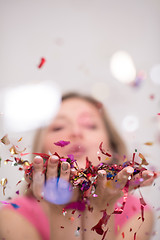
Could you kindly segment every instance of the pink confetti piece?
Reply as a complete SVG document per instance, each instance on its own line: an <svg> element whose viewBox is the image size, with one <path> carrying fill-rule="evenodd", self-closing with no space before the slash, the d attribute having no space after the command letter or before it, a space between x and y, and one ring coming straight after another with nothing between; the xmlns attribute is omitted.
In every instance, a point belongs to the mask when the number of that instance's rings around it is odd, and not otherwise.
<svg viewBox="0 0 160 240"><path fill-rule="evenodd" d="M63 140L53 143L57 146L63 147L71 143L69 142L71 141L64 141Z"/></svg>
<svg viewBox="0 0 160 240"><path fill-rule="evenodd" d="M4 201L0 201L0 203L5 204L11 204L8 202Z"/></svg>

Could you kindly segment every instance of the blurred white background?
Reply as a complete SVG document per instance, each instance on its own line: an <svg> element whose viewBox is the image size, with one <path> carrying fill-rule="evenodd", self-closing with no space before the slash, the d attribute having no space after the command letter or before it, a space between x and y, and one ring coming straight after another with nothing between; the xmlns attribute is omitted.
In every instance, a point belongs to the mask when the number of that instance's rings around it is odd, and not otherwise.
<svg viewBox="0 0 160 240"><path fill-rule="evenodd" d="M7 146L0 142L0 155L1 159L0 180L7 177L8 181L4 197L2 188L0 184L0 200L4 200L15 195L20 188L21 183L16 186L17 182L23 177L23 173L9 163L4 165L5 160L10 156L9 148L13 144L18 145L20 149L27 148L26 152L30 152L35 129L24 131L15 132L4 125L5 111L5 95L10 89L25 85L38 84L49 80L58 87L61 93L73 90L91 94L101 100L105 105L120 133L126 142L131 157L135 149L144 155L149 163L150 168L160 170L160 114L160 68L160 0L123 0L119 1L113 0L33 0L13 0L0 1L0 73L1 77L0 84L0 139L7 133L12 144ZM160 179L157 179L152 187L148 187L142 190L144 199L149 202L155 211L155 228L152 239L159 240L160 234L160 203L159 199L160 191ZM120 57L119 64L120 72L114 73L113 55L121 50L130 55L128 63ZM132 83L121 82L118 77L126 73L130 69ZM14 107L16 117L18 108L21 114L23 107L23 96L17 103L13 103L12 111ZM38 68L42 57L46 61L42 67ZM40 97L45 99L45 91ZM128 74L124 79L129 80ZM148 141L152 145L145 145ZM21 141L17 142L21 137Z"/></svg>

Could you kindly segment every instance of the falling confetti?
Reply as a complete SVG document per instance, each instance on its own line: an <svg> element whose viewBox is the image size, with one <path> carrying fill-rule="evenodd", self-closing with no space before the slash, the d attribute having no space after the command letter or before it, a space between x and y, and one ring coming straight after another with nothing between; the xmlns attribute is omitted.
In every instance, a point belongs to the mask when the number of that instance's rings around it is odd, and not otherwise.
<svg viewBox="0 0 160 240"><path fill-rule="evenodd" d="M22 136L18 141L18 142L22 141Z"/></svg>
<svg viewBox="0 0 160 240"><path fill-rule="evenodd" d="M7 178L2 178L0 182L0 183L3 188L3 195L5 195L5 192L6 186L8 182Z"/></svg>
<svg viewBox="0 0 160 240"><path fill-rule="evenodd" d="M142 159L142 163L140 164L144 165L148 165L148 163L145 158L141 153L139 153L139 157Z"/></svg>
<svg viewBox="0 0 160 240"><path fill-rule="evenodd" d="M153 145L153 142L147 142L143 144L150 146Z"/></svg>
<svg viewBox="0 0 160 240"><path fill-rule="evenodd" d="M1 139L0 141L4 144L7 145L11 144L10 143L10 139L9 141L8 135L6 135L2 138Z"/></svg>
<svg viewBox="0 0 160 240"><path fill-rule="evenodd" d="M42 68L42 67L46 61L46 59L42 57L39 65L38 64L38 68Z"/></svg>
<svg viewBox="0 0 160 240"><path fill-rule="evenodd" d="M74 214L76 210L81 211L87 209L91 212L93 211L93 207L87 202L86 193L91 188L90 195L95 198L99 196L95 192L97 184L98 174L99 170L103 170L106 171L107 183L108 185L124 167L130 166L134 168L133 176L138 173L142 173L146 168L141 165L148 165L148 163L143 155L139 152L139 156L143 162L137 163L135 159L136 150L131 161L127 161L126 157L122 165L112 164L100 163L96 166L92 165L91 160L90 162L87 156L86 161L86 169L80 169L73 155L69 155L63 159L56 151L53 155L55 155L59 161L59 168L62 162L69 162L71 169L77 170L75 175L71 173L70 177L70 181L71 185L66 187L67 182L61 182L61 178L55 178L54 185L52 180L52 184L47 181L45 186L49 187L50 190L48 192L48 188L44 189L44 193L45 199L56 204L66 204L71 199L71 195L72 191L71 189L78 186L82 193L82 198L80 201L67 204L64 209L63 214L65 216L67 216L67 209L72 209L72 214ZM103 216L96 225L92 227L92 231L96 231L98 234L102 235L102 239L104 239L108 231L103 228L107 225L109 219L112 214L121 214L123 211L127 200L129 185L129 180L123 190L124 195L122 204L116 208L114 210L109 216L105 210L102 211ZM12 156L12 160L6 159L6 163L11 162L13 163L13 166L19 166L20 171L24 170L26 175L32 180L33 167L33 163L29 163L28 160L24 160L21 158L31 153L23 153L24 149L23 151L19 151L17 146L13 145L9 150L11 154L16 156ZM43 173L46 173L47 169L48 160L50 156L49 154L39 153L32 153L32 154L41 156L43 159ZM144 220L144 207L146 204L141 194L140 202L141 204L141 215L142 223ZM54 144L58 146L63 147L69 144L71 142L62 140L55 143ZM112 155L108 153L102 148L102 141L99 147L101 153L107 156L107 160ZM1 179L1 186L2 184L4 195L7 182L7 178ZM75 236L79 236L80 227L75 230ZM57 183L61 185L61 193L57 187ZM24 179L21 179L16 185L20 184ZM75 216L69 219L74 222ZM11 205L15 208L18 208L18 205ZM19 190L15 193L19 196ZM136 233L134 233L134 239L136 239ZM125 238L124 232L121 237ZM65 195L66 193L66 199L64 202ZM22 141L21 137L18 141ZM80 213L78 217L82 216ZM61 201L63 198L63 202ZM63 226L60 227L63 228Z"/></svg>
<svg viewBox="0 0 160 240"><path fill-rule="evenodd" d="M20 207L20 206L14 203L9 203L16 209Z"/></svg>
<svg viewBox="0 0 160 240"><path fill-rule="evenodd" d="M63 147L71 143L69 142L71 141L64 141L63 140L53 143L57 146Z"/></svg>
<svg viewBox="0 0 160 240"><path fill-rule="evenodd" d="M102 153L103 154L109 157L111 157L111 154L108 153L102 149L102 146L103 142L101 142L99 148Z"/></svg>

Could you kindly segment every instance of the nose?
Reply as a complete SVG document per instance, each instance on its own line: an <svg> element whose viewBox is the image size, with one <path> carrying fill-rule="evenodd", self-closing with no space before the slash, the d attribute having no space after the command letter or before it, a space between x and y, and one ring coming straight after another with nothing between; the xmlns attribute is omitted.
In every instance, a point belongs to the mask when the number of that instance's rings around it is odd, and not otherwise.
<svg viewBox="0 0 160 240"><path fill-rule="evenodd" d="M70 136L73 138L82 138L83 137L82 128L81 130L80 126L74 125L71 126Z"/></svg>

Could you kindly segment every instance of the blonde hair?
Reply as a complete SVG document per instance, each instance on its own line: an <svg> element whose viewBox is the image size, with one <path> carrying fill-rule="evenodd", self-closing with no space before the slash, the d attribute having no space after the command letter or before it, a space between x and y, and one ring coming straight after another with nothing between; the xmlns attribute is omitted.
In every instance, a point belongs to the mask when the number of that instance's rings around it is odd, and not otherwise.
<svg viewBox="0 0 160 240"><path fill-rule="evenodd" d="M110 145L114 154L113 155L112 164L115 163L120 163L123 161L122 160L127 153L126 146L123 140L120 136L110 119L105 109L104 108L103 104L94 98L90 96L74 92L69 92L71 93L64 94L62 97L62 102L68 99L75 98L81 99L86 101L94 105L99 111L106 128L106 131L109 137ZM33 152L42 153L43 151L43 142L42 140L46 130L45 128L40 128L35 135L34 143L33 144Z"/></svg>

